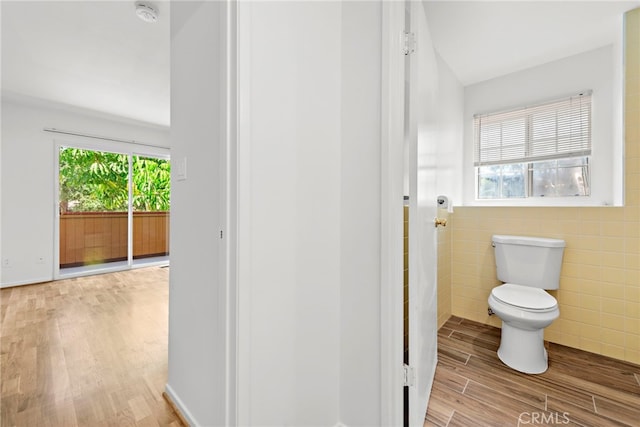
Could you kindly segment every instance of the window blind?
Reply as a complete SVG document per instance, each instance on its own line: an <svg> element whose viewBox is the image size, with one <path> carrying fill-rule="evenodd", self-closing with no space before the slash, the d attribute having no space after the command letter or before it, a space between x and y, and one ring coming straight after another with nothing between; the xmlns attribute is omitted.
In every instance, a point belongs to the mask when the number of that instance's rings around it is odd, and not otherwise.
<svg viewBox="0 0 640 427"><path fill-rule="evenodd" d="M499 164L520 163L566 158L587 156L591 154L591 91L586 91L571 97L503 112L474 115L474 166L483 166Z"/></svg>

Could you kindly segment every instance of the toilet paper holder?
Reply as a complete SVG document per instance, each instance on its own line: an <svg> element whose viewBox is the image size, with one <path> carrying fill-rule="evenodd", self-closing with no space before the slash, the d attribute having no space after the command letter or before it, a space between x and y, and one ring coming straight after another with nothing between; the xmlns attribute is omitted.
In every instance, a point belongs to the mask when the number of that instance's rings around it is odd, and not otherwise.
<svg viewBox="0 0 640 427"><path fill-rule="evenodd" d="M453 208L452 203L447 196L443 195L439 195L438 197L437 195L437 207L441 209L446 209L449 213L453 213Z"/></svg>

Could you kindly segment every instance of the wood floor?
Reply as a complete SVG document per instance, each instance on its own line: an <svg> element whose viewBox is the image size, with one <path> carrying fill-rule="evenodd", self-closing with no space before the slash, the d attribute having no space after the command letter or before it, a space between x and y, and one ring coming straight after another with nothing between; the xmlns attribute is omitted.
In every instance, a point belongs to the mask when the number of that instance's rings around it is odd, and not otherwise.
<svg viewBox="0 0 640 427"><path fill-rule="evenodd" d="M609 426L640 426L640 366L550 343L548 349L550 362L548 371L539 375L522 374L507 367L499 360L496 354L500 338L500 329L470 321L453 317L439 330L438 343L438 356L439 360L426 419L425 426L564 426L604 427Z"/></svg>
<svg viewBox="0 0 640 427"><path fill-rule="evenodd" d="M168 268L153 267L122 272L0 290L0 376L1 384L0 423L1 427L62 426L181 426L180 422L162 396L167 377Z"/></svg>
<svg viewBox="0 0 640 427"><path fill-rule="evenodd" d="M4 427L19 426L181 426L179 419L162 397L167 373L167 327L168 269L153 267L124 272L0 290L0 378L1 384L0 425ZM542 375L523 375L504 366L496 356L500 335L500 329L453 317L439 331L439 359L425 426L492 426L559 425L595 427L614 426L640 426L640 366L630 364L553 344L549 345L550 369Z"/></svg>

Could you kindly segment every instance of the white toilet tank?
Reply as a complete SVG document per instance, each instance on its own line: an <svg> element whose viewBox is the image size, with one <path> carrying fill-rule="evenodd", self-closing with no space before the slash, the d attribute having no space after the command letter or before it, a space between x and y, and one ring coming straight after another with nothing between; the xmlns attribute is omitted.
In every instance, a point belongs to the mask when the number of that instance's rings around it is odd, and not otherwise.
<svg viewBox="0 0 640 427"><path fill-rule="evenodd" d="M493 235L492 240L494 246L497 271L497 277L501 282L552 290L558 289L565 241L557 239L517 236Z"/></svg>

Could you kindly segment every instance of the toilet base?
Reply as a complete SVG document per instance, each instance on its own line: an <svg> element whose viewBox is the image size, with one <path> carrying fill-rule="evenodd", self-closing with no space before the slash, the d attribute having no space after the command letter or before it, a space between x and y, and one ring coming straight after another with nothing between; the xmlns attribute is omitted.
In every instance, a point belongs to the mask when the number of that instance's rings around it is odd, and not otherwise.
<svg viewBox="0 0 640 427"><path fill-rule="evenodd" d="M544 344L543 329L533 330L526 330L515 327L503 321L502 323L501 342L497 353L500 360L508 366L518 371L529 374L539 374L545 372L548 367L548 356Z"/></svg>

